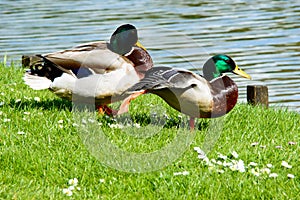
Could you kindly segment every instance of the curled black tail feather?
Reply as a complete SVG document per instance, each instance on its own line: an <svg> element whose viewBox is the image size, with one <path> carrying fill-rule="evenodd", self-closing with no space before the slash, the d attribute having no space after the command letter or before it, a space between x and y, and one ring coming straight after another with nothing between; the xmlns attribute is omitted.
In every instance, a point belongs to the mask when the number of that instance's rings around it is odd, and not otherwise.
<svg viewBox="0 0 300 200"><path fill-rule="evenodd" d="M30 72L28 72L32 75L36 75L41 77L45 77L51 80L52 81L56 78L60 76L61 76L64 71L58 66L54 63L49 60L45 57L41 55L34 55L32 56L22 56L22 63L23 67L27 67L30 68Z"/></svg>
<svg viewBox="0 0 300 200"><path fill-rule="evenodd" d="M40 66L35 67L36 74L37 73L41 73L41 75L46 77L52 81L56 78L61 76L63 74L63 70L57 65L49 60L45 57L41 55L36 55L39 57L42 59L43 59L43 67L41 68L38 67Z"/></svg>

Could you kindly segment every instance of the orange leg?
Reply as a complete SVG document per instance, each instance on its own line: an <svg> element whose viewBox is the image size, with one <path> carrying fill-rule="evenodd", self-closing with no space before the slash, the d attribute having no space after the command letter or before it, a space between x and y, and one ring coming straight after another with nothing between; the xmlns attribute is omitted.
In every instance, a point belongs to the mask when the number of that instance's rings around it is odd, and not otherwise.
<svg viewBox="0 0 300 200"><path fill-rule="evenodd" d="M135 99L139 96L148 92L145 90L144 91L138 92L132 94L123 101L118 112L117 113L118 115L121 114L128 112L129 108L130 101L134 100Z"/></svg>
<svg viewBox="0 0 300 200"><path fill-rule="evenodd" d="M110 116L116 115L118 111L114 110L110 108L106 105L101 105L97 107L99 113L103 115L106 114Z"/></svg>
<svg viewBox="0 0 300 200"><path fill-rule="evenodd" d="M190 129L192 132L194 130L195 126L195 118L194 117L190 117L189 123Z"/></svg>

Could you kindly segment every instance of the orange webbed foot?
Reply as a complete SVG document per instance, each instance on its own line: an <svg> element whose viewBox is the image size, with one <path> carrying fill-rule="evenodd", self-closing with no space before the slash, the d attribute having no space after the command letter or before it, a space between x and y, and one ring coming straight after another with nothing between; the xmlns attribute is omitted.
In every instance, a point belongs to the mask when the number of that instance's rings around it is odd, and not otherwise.
<svg viewBox="0 0 300 200"><path fill-rule="evenodd" d="M117 115L118 111L110 108L106 105L101 105L97 107L97 109L99 113L99 114L103 115L105 114L111 116Z"/></svg>

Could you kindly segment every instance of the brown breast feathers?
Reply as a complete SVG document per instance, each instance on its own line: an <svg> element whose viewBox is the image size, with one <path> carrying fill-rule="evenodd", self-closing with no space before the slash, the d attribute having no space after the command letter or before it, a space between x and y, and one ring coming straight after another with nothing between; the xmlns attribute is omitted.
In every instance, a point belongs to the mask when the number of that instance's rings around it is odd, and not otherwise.
<svg viewBox="0 0 300 200"><path fill-rule="evenodd" d="M153 67L153 62L151 57L148 52L143 49L138 47L134 47L134 48L131 54L127 56L126 57L131 61L134 63L136 72L137 72L140 78L143 78L146 71Z"/></svg>
<svg viewBox="0 0 300 200"><path fill-rule="evenodd" d="M212 87L211 92L213 96L213 107L211 115L211 118L218 117L224 115L233 109L233 108L237 102L238 96L238 88L235 82L227 76L226 75L218 78L210 82Z"/></svg>

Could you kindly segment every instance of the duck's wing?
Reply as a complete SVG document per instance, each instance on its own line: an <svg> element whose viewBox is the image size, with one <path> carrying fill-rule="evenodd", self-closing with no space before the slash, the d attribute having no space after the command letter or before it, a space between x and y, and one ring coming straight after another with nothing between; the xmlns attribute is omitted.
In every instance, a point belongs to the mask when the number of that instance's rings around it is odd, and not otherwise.
<svg viewBox="0 0 300 200"><path fill-rule="evenodd" d="M145 90L158 90L166 88L184 89L187 88L195 86L196 84L199 85L199 83L207 84L207 81L202 77L190 71L182 69L178 69L169 67L154 67L146 72L145 77L142 79L128 90L130 92Z"/></svg>
<svg viewBox="0 0 300 200"><path fill-rule="evenodd" d="M144 78L124 92L123 95L127 95L130 94L130 96L125 99L121 105L118 114L121 114L128 111L130 101L147 92L157 94L163 98L166 101L173 107L178 110L180 110L180 104L178 101L179 95L186 91L190 91L192 92L187 92L186 96L190 95L194 98L196 91L200 92L200 94L207 94L207 90L210 86L209 82L202 77L190 71L182 69L178 69L169 67L154 67L147 71ZM202 88L203 93L198 88ZM197 88L195 89L189 90L192 88Z"/></svg>
<svg viewBox="0 0 300 200"><path fill-rule="evenodd" d="M95 74L101 74L116 70L120 68L129 63L132 64L128 59L122 56L111 51L108 46L108 43L102 41L96 42L82 44L71 49L52 53L47 54L42 56L64 69L73 71L82 68L88 69Z"/></svg>

